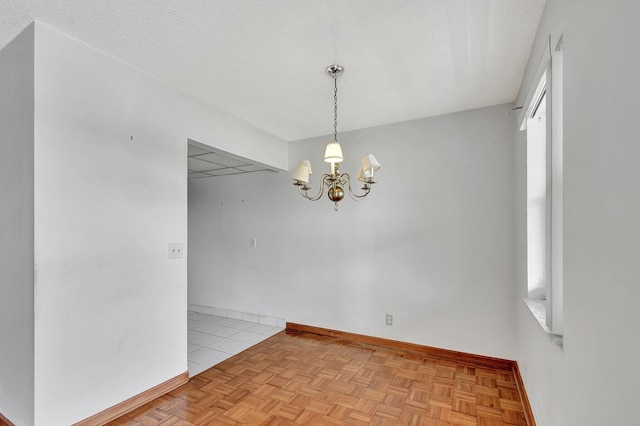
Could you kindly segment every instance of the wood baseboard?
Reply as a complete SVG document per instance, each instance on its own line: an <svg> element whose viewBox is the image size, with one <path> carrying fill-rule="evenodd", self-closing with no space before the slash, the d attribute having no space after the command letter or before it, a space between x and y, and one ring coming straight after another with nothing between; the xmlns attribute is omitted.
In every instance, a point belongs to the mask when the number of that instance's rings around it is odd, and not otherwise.
<svg viewBox="0 0 640 426"><path fill-rule="evenodd" d="M97 426L102 425L116 419L129 412L181 386L189 381L189 373L185 372L128 399L88 418L74 424L73 426Z"/></svg>
<svg viewBox="0 0 640 426"><path fill-rule="evenodd" d="M14 424L1 413L0 414L0 426L15 426Z"/></svg>
<svg viewBox="0 0 640 426"><path fill-rule="evenodd" d="M289 333L309 333L333 337L357 342L385 347L393 349L406 350L440 358L470 363L502 370L507 370L513 372L520 395L521 395L527 426L536 426L535 420L533 414L521 375L516 361L479 355L422 345L388 339L352 333L318 327L294 323L286 322L286 331Z"/></svg>
<svg viewBox="0 0 640 426"><path fill-rule="evenodd" d="M352 333L317 327L287 322L286 326L286 330L290 332L304 332L328 336L391 348L418 352L425 355L465 362L505 370L512 370L514 361L462 352L422 345L376 337Z"/></svg>
<svg viewBox="0 0 640 426"><path fill-rule="evenodd" d="M513 366L512 370L515 377L517 387L522 401L521 400L524 410L525 418L527 422L527 426L536 426L536 424L531 407L525 388L524 384L517 362L513 360Z"/></svg>

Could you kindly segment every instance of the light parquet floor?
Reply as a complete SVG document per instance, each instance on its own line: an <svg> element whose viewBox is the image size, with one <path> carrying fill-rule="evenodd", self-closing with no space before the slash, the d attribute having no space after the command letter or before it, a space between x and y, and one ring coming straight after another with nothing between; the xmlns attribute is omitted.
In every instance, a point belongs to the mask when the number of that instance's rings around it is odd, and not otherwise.
<svg viewBox="0 0 640 426"><path fill-rule="evenodd" d="M442 426L527 426L513 372L430 357L411 352L358 343L307 333L292 333L283 331L190 379L188 383L169 393L110 423L114 426L155 425L416 425Z"/></svg>

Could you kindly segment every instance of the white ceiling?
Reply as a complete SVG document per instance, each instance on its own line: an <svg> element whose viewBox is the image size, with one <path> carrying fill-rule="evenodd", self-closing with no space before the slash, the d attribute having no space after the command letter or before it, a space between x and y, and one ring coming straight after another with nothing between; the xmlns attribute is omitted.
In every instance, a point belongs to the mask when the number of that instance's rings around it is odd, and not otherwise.
<svg viewBox="0 0 640 426"><path fill-rule="evenodd" d="M545 0L149 0L0 0L0 47L4 46L34 19L47 23L186 92L235 115L285 140L293 140L333 133L333 82L325 73L325 67L336 62L345 67L345 73L339 80L339 132L510 102L515 100Z"/></svg>

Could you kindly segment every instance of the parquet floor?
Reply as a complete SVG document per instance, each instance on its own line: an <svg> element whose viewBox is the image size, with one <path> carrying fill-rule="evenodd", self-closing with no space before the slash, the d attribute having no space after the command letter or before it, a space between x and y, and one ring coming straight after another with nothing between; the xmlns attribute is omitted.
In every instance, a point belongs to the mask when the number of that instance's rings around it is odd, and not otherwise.
<svg viewBox="0 0 640 426"><path fill-rule="evenodd" d="M153 425L416 425L443 426L499 426L526 425L523 408L512 372L424 356L419 354L306 333L288 333L283 331L235 356L192 378L183 386L110 423L114 426Z"/></svg>

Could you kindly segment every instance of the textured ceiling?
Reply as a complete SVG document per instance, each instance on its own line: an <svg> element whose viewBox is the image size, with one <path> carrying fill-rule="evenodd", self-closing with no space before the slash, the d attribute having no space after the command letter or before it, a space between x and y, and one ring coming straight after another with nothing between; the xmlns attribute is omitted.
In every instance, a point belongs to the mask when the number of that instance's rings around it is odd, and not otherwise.
<svg viewBox="0 0 640 426"><path fill-rule="evenodd" d="M335 62L345 67L345 73L339 80L339 132L510 102L515 99L544 4L542 0L198 0L0 0L0 47L4 46L34 19L44 22L142 70L186 92L235 115L285 140L291 140L333 133L332 81L325 73L325 67Z"/></svg>

